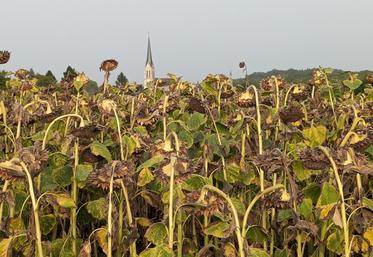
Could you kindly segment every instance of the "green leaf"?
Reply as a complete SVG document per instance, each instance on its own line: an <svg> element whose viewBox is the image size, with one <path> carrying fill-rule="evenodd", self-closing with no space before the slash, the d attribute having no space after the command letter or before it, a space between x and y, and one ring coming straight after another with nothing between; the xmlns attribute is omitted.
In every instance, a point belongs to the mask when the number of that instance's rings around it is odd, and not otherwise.
<svg viewBox="0 0 373 257"><path fill-rule="evenodd" d="M233 204L237 210L238 214L243 215L244 215L246 210L245 206L241 200L237 198L233 197L231 197L231 200Z"/></svg>
<svg viewBox="0 0 373 257"><path fill-rule="evenodd" d="M43 170L42 171L40 175L41 182L40 185L41 192L54 191L58 186L58 185L55 180L55 176L53 174L53 168L49 167L48 167Z"/></svg>
<svg viewBox="0 0 373 257"><path fill-rule="evenodd" d="M365 197L363 197L362 202L363 206L364 206L368 208L372 211L373 211L373 200Z"/></svg>
<svg viewBox="0 0 373 257"><path fill-rule="evenodd" d="M215 222L204 228L203 227L203 232L207 235L211 235L215 237L222 238L228 238L230 235L230 224L226 222L218 221L220 222Z"/></svg>
<svg viewBox="0 0 373 257"><path fill-rule="evenodd" d="M128 156L131 156L134 152L137 146L137 142L136 139L132 136L130 137L126 135L123 135L123 141L125 144L127 148L127 152Z"/></svg>
<svg viewBox="0 0 373 257"><path fill-rule="evenodd" d="M138 172L142 170L144 168L149 168L154 166L158 164L164 160L164 156L160 154L155 156L154 156L143 163L136 169L136 172Z"/></svg>
<svg viewBox="0 0 373 257"><path fill-rule="evenodd" d="M363 83L360 79L357 78L358 74L351 75L351 78L348 80L343 80L343 84L349 88L351 90L355 90L359 88Z"/></svg>
<svg viewBox="0 0 373 257"><path fill-rule="evenodd" d="M87 211L95 218L99 220L103 220L107 218L106 216L106 212L108 204L106 198L99 198L99 199L92 201L88 202L88 203L86 206Z"/></svg>
<svg viewBox="0 0 373 257"><path fill-rule="evenodd" d="M68 156L67 156L64 154L59 152L55 152L55 153L50 154L48 158L48 163L51 167L55 168L59 168L65 166L67 164L68 160Z"/></svg>
<svg viewBox="0 0 373 257"><path fill-rule="evenodd" d="M281 223L282 222L286 220L288 220L293 217L293 214L291 210L289 209L282 209L278 211L278 214L277 221Z"/></svg>
<svg viewBox="0 0 373 257"><path fill-rule="evenodd" d="M202 90L207 94L209 95L218 96L218 90L213 87L208 83L206 82L202 82L201 85Z"/></svg>
<svg viewBox="0 0 373 257"><path fill-rule="evenodd" d="M321 192L321 188L319 184L317 183L311 182L313 183L309 183L303 190L303 194L304 192L305 197L312 199L312 202L315 203L316 203L319 197Z"/></svg>
<svg viewBox="0 0 373 257"><path fill-rule="evenodd" d="M299 208L299 212L304 218L308 220L311 219L313 211L313 204L311 199L309 198L304 198L301 203Z"/></svg>
<svg viewBox="0 0 373 257"><path fill-rule="evenodd" d="M146 185L155 179L152 173L148 167L146 167L142 169L139 174L138 177L137 185L141 187Z"/></svg>
<svg viewBox="0 0 373 257"><path fill-rule="evenodd" d="M184 130L181 130L178 134L179 139L184 142L186 143L186 147L188 148L192 146L193 144L193 135L190 133Z"/></svg>
<svg viewBox="0 0 373 257"><path fill-rule="evenodd" d="M92 171L93 170L93 166L89 164L79 164L76 168L76 180L79 182L85 182L89 175Z"/></svg>
<svg viewBox="0 0 373 257"><path fill-rule="evenodd" d="M47 235L52 231L56 224L57 223L56 218L53 214L47 214L49 215L44 215L40 217L41 224L41 228L43 235Z"/></svg>
<svg viewBox="0 0 373 257"><path fill-rule="evenodd" d="M247 231L247 239L251 241L252 242L258 243L262 243L267 239L267 235L266 234L260 226L251 226Z"/></svg>
<svg viewBox="0 0 373 257"><path fill-rule="evenodd" d="M194 130L200 129L199 128L200 126L206 122L205 115L197 112L194 112L190 117L188 124L189 129Z"/></svg>
<svg viewBox="0 0 373 257"><path fill-rule="evenodd" d="M291 257L291 256L288 249L276 249L274 256L275 257Z"/></svg>
<svg viewBox="0 0 373 257"><path fill-rule="evenodd" d="M150 248L143 251L139 256L140 257L173 257L174 255L173 253L168 247L164 246L157 246L154 248Z"/></svg>
<svg viewBox="0 0 373 257"><path fill-rule="evenodd" d="M100 156L104 158L109 162L112 160L112 157L110 152L105 145L102 144L97 141L95 141L90 145L90 149L93 154L97 156Z"/></svg>
<svg viewBox="0 0 373 257"><path fill-rule="evenodd" d="M256 248L250 248L250 251L248 257L270 257L270 256L267 252L262 249Z"/></svg>
<svg viewBox="0 0 373 257"><path fill-rule="evenodd" d="M304 169L304 168L301 161L300 161L297 160L292 163L293 170L298 181L303 181L311 177L312 173L310 170Z"/></svg>
<svg viewBox="0 0 373 257"><path fill-rule="evenodd" d="M338 254L342 254L342 248L343 250L342 242L343 244L343 239L340 232L338 230L329 235L329 236L327 239L327 246L328 250L332 251L333 252Z"/></svg>
<svg viewBox="0 0 373 257"><path fill-rule="evenodd" d="M183 190L192 191L198 190L202 188L202 187L211 183L210 179L207 178L196 174L192 174L189 178L182 183L182 188Z"/></svg>
<svg viewBox="0 0 373 257"><path fill-rule="evenodd" d="M71 208L75 207L75 204L73 199L67 194L62 193L60 194L53 194L52 196L55 198L58 205L65 208Z"/></svg>
<svg viewBox="0 0 373 257"><path fill-rule="evenodd" d="M72 251L72 240L71 240L67 238L59 238L52 241L52 252L53 256L66 257L74 257L74 255Z"/></svg>
<svg viewBox="0 0 373 257"><path fill-rule="evenodd" d="M57 184L62 187L65 187L71 184L72 177L73 175L73 171L71 166L66 166L56 169L54 169L52 174L53 174L54 179Z"/></svg>
<svg viewBox="0 0 373 257"><path fill-rule="evenodd" d="M11 256L12 246L11 248L12 239L14 238L10 237L12 238L5 238L0 241L0 257L6 257Z"/></svg>
<svg viewBox="0 0 373 257"><path fill-rule="evenodd" d="M322 125L318 125L320 126L312 126L309 128L303 130L303 134L305 139L305 143L310 147L314 147L322 145L325 141L326 140L328 131L326 127Z"/></svg>
<svg viewBox="0 0 373 257"><path fill-rule="evenodd" d="M324 182L322 188L321 193L320 195L316 206L319 207L326 206L332 204L336 204L339 200L340 197L339 194L332 184L328 183L329 182Z"/></svg>
<svg viewBox="0 0 373 257"><path fill-rule="evenodd" d="M159 245L164 244L168 234L166 226L163 223L159 222L151 225L147 230L145 234L145 238L149 241L155 245Z"/></svg>

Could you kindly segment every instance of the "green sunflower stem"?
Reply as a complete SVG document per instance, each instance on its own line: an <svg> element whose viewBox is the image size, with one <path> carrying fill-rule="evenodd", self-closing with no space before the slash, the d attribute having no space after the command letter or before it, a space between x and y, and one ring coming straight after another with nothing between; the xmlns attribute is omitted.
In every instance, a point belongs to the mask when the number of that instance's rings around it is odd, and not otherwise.
<svg viewBox="0 0 373 257"><path fill-rule="evenodd" d="M36 198L33 184L33 180L29 171L25 163L21 161L20 164L25 173L27 177L30 194L32 204L34 219L36 243L36 254L35 255L39 257L43 257L43 250L42 245L41 230L39 216L38 211L38 207Z"/></svg>
<svg viewBox="0 0 373 257"><path fill-rule="evenodd" d="M113 170L112 173L110 180L109 192L108 199L109 197L108 209L107 228L107 240L108 246L107 257L112 257L112 239L113 235L112 230L112 213L113 205L112 201L113 189Z"/></svg>
<svg viewBox="0 0 373 257"><path fill-rule="evenodd" d="M344 241L344 257L350 257L350 247L349 249L350 243L349 236L349 232L346 215L345 201L344 196L343 189L343 185L339 175L337 166L333 158L330 154L328 149L322 146L318 146L324 154L329 160L331 164L333 170L339 193L341 199L341 203L340 205L342 222Z"/></svg>
<svg viewBox="0 0 373 257"><path fill-rule="evenodd" d="M239 256L241 257L245 257L244 244L244 238L241 233L241 230L239 218L237 210L235 206L228 195L227 195L222 191L214 186L210 185L205 185L202 190L208 190L218 194L226 200L231 210L231 212L233 216L235 224L235 231L238 244L239 248ZM202 192L201 195L203 195Z"/></svg>
<svg viewBox="0 0 373 257"><path fill-rule="evenodd" d="M72 239L72 249L75 257L77 254L77 222L76 224L77 218L77 214L78 194L78 184L76 179L76 175L77 167L79 163L79 143L77 139L74 144L74 166L73 170L72 187L72 197L75 204L75 205L71 210L71 214L70 228Z"/></svg>

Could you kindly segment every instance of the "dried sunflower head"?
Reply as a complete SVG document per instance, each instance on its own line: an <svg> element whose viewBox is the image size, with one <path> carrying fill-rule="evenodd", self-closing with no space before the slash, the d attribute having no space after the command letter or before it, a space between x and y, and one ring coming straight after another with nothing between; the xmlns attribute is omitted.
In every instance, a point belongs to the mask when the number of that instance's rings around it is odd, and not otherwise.
<svg viewBox="0 0 373 257"><path fill-rule="evenodd" d="M312 74L312 78L309 82L310 85L315 86L319 86L324 85L326 84L326 80L325 77L321 71L317 69L315 69Z"/></svg>
<svg viewBox="0 0 373 257"><path fill-rule="evenodd" d="M193 112L197 112L205 114L206 112L206 110L204 106L200 100L196 98L192 97L193 98L190 98L188 106L188 109L192 111Z"/></svg>
<svg viewBox="0 0 373 257"><path fill-rule="evenodd" d="M101 102L100 106L103 111L109 114L111 114L113 110L117 108L117 106L114 100L109 99L105 99Z"/></svg>
<svg viewBox="0 0 373 257"><path fill-rule="evenodd" d="M234 94L235 93L231 90L227 90L227 91L221 93L221 99L226 99L231 98Z"/></svg>
<svg viewBox="0 0 373 257"><path fill-rule="evenodd" d="M367 83L371 84L372 86L373 84L373 74L369 74L366 78Z"/></svg>
<svg viewBox="0 0 373 257"><path fill-rule="evenodd" d="M44 167L48 158L48 152L45 150L41 150L41 146L40 142L36 142L33 146L25 148L21 148L18 152L19 159L23 161L26 165L30 171L31 175L34 177L38 175Z"/></svg>
<svg viewBox="0 0 373 257"><path fill-rule="evenodd" d="M3 181L10 180L12 181L17 180L21 180L27 177L19 163L19 159L10 159L12 160L0 162L0 177Z"/></svg>
<svg viewBox="0 0 373 257"><path fill-rule="evenodd" d="M112 59L108 59L108 60L103 61L100 66L100 71L110 72L116 69L118 65L118 62L116 60Z"/></svg>
<svg viewBox="0 0 373 257"><path fill-rule="evenodd" d="M18 69L15 74L16 77L21 80L28 78L28 77L30 73L28 70L24 69Z"/></svg>
<svg viewBox="0 0 373 257"><path fill-rule="evenodd" d="M33 124L37 122L40 123L49 123L53 121L56 118L62 115L63 111L62 109L57 109L47 114L36 115L31 118L29 122L29 124Z"/></svg>
<svg viewBox="0 0 373 257"><path fill-rule="evenodd" d="M142 105L138 111L137 115L136 113L136 118L135 122L140 125L143 126L151 126L155 124L160 118L161 117L159 109L155 107Z"/></svg>
<svg viewBox="0 0 373 257"><path fill-rule="evenodd" d="M0 64L5 64L9 61L10 57L10 52L8 51L0 51Z"/></svg>
<svg viewBox="0 0 373 257"><path fill-rule="evenodd" d="M122 179L125 184L130 185L132 182L132 176L134 172L134 166L132 162L128 161L114 161L109 164L105 164L102 168L96 169L91 172L87 180L87 184L93 187L100 188L104 190L109 189L110 185L111 176L113 176L113 188L120 188Z"/></svg>
<svg viewBox="0 0 373 257"><path fill-rule="evenodd" d="M86 139L90 139L95 137L98 132L100 132L100 129L94 125L87 125L83 127L79 127L72 129L70 133L74 136L78 138Z"/></svg>
<svg viewBox="0 0 373 257"><path fill-rule="evenodd" d="M330 167L330 163L326 156L319 150L315 149L307 149L303 150L299 153L299 157L301 161L304 168L314 170L322 170L327 168Z"/></svg>
<svg viewBox="0 0 373 257"><path fill-rule="evenodd" d="M288 209L292 208L292 203L290 194L284 190L280 190L282 191L276 191L269 194L265 195L261 201L261 208L265 210L272 208L279 209ZM300 197L298 197L299 201Z"/></svg>
<svg viewBox="0 0 373 257"><path fill-rule="evenodd" d="M262 104L269 106L274 106L275 104L273 98L270 96L265 96L267 97L263 97L262 102L261 100Z"/></svg>
<svg viewBox="0 0 373 257"><path fill-rule="evenodd" d="M298 106L292 105L290 106L288 106L281 110L280 109L279 115L282 121L285 123L295 122L300 120L304 117L304 113L303 112Z"/></svg>
<svg viewBox="0 0 373 257"><path fill-rule="evenodd" d="M254 95L249 91L247 91L243 93L239 96L237 103L240 107L250 107L255 106L255 104Z"/></svg>
<svg viewBox="0 0 373 257"><path fill-rule="evenodd" d="M292 98L295 100L299 101L306 100L308 97L309 93L305 88L305 86L295 85L291 93Z"/></svg>
<svg viewBox="0 0 373 257"><path fill-rule="evenodd" d="M224 212L227 208L225 200L220 196L210 191L206 192L197 191L193 191L193 192L186 194L186 202L192 203L196 203L196 202L202 205L204 205L199 208L193 208L192 211L197 215L205 215L210 216L219 213Z"/></svg>
<svg viewBox="0 0 373 257"><path fill-rule="evenodd" d="M253 161L255 165L264 170L270 173L276 172L278 171L282 171L284 167L284 165L287 165L289 161L286 155L287 154L282 153L278 148L276 148L272 150L263 151L265 152L261 155L256 155L253 157Z"/></svg>
<svg viewBox="0 0 373 257"><path fill-rule="evenodd" d="M261 89L262 87L265 91L269 91L273 90L273 87L271 82L270 79L264 79L260 81L260 82Z"/></svg>

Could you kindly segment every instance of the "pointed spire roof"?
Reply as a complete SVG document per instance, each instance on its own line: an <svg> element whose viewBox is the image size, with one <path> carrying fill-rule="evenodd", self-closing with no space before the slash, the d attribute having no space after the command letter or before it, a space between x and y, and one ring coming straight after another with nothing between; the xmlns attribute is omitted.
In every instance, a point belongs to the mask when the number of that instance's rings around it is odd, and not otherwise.
<svg viewBox="0 0 373 257"><path fill-rule="evenodd" d="M149 64L150 66L154 66L154 63L153 62L151 48L150 38L148 35L148 43L147 54L147 58L146 63L145 65Z"/></svg>

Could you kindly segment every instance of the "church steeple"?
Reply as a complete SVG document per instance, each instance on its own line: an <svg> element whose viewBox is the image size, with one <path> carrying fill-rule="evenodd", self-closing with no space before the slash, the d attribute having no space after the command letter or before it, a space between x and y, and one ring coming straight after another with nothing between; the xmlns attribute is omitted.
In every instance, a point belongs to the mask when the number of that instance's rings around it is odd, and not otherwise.
<svg viewBox="0 0 373 257"><path fill-rule="evenodd" d="M148 35L148 42L147 53L147 57L145 65L144 78L144 88L146 88L150 83L154 81L155 77L155 69L152 57L151 47L150 38Z"/></svg>
<svg viewBox="0 0 373 257"><path fill-rule="evenodd" d="M148 37L148 41L147 56L146 65L149 64L152 66L154 66L152 56L151 48L150 37Z"/></svg>

